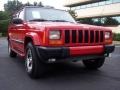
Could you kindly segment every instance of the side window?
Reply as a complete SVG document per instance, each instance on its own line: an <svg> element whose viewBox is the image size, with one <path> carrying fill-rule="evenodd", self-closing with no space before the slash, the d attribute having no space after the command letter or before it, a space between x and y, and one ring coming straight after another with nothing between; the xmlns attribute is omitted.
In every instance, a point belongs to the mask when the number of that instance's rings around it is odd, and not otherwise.
<svg viewBox="0 0 120 90"><path fill-rule="evenodd" d="M23 20L24 20L24 11L22 10L19 14L19 16L18 17Z"/></svg>

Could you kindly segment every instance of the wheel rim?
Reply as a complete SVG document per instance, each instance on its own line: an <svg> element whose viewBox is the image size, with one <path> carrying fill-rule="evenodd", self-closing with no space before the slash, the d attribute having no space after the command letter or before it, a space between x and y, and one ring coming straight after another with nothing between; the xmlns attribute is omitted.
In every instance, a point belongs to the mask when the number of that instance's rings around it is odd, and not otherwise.
<svg viewBox="0 0 120 90"><path fill-rule="evenodd" d="M27 54L26 58L27 56L26 61L26 66L27 72L31 72L33 65L33 60L32 53L31 49L28 49Z"/></svg>

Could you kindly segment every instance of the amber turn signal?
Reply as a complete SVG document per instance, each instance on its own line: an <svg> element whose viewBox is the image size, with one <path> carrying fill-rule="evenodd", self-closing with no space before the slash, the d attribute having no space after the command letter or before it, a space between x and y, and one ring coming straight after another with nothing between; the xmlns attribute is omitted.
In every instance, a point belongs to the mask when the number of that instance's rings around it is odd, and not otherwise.
<svg viewBox="0 0 120 90"><path fill-rule="evenodd" d="M49 44L54 45L62 45L64 43L60 40L49 40Z"/></svg>
<svg viewBox="0 0 120 90"><path fill-rule="evenodd" d="M106 39L105 42L105 44L112 44L112 39Z"/></svg>

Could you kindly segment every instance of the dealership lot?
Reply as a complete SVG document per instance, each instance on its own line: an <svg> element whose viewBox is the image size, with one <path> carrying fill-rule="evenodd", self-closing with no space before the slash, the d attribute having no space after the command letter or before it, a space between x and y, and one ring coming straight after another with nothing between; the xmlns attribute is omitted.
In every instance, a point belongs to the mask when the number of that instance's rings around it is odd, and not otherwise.
<svg viewBox="0 0 120 90"><path fill-rule="evenodd" d="M116 46L114 53L111 54L109 58L107 58L105 63L103 66L103 67L96 71L92 71L85 69L82 63L81 62L73 63L64 63L53 65L50 69L45 77L37 80L33 80L28 77L25 71L24 62L20 57L14 58L14 59L9 57L7 51L7 42L6 38L0 38L0 90L81 90L88 90L86 89L93 90L119 90L120 88L120 46Z"/></svg>

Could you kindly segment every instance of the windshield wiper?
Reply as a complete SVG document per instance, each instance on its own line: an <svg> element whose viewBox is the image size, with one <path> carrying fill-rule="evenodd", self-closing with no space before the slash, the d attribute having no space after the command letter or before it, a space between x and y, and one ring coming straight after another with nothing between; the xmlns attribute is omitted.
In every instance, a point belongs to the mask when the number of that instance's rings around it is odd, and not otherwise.
<svg viewBox="0 0 120 90"><path fill-rule="evenodd" d="M68 22L70 21L62 20L51 20L54 22Z"/></svg>
<svg viewBox="0 0 120 90"><path fill-rule="evenodd" d="M42 19L33 19L28 21L43 21L41 22L45 21L49 21L50 20Z"/></svg>
<svg viewBox="0 0 120 90"><path fill-rule="evenodd" d="M66 22L75 23L73 22L72 22L64 20L52 20L50 21L57 22Z"/></svg>
<svg viewBox="0 0 120 90"><path fill-rule="evenodd" d="M73 22L72 22L64 20L52 20L40 19L33 19L28 21L37 21L42 22L46 21L57 22L66 22L75 23Z"/></svg>

